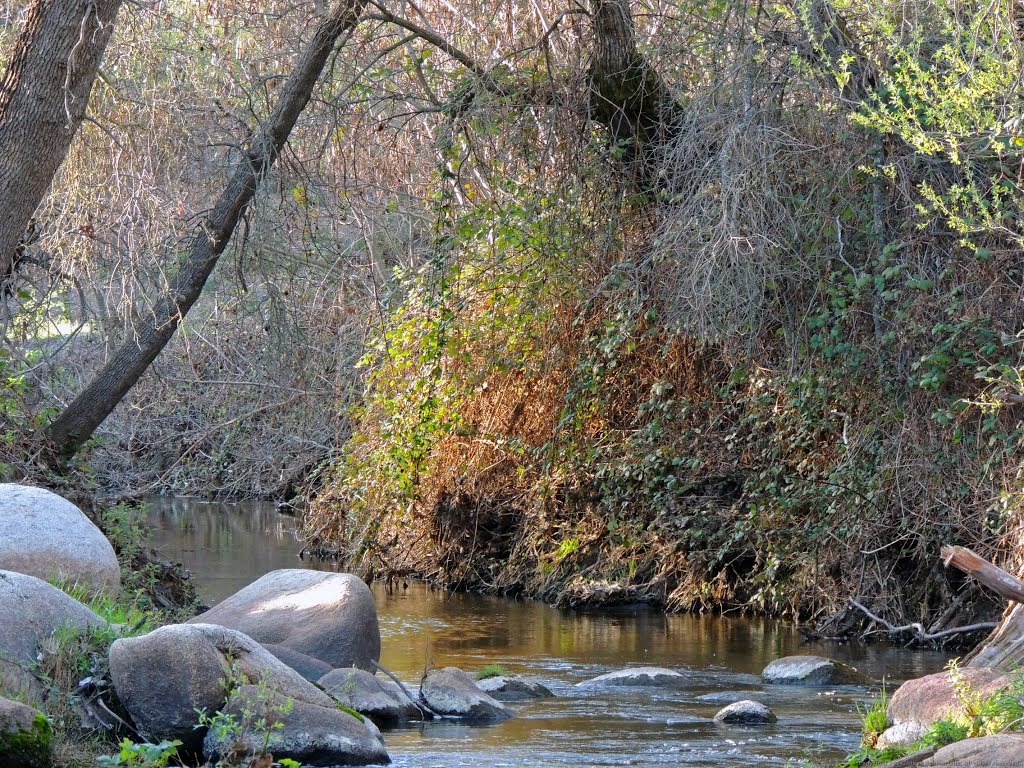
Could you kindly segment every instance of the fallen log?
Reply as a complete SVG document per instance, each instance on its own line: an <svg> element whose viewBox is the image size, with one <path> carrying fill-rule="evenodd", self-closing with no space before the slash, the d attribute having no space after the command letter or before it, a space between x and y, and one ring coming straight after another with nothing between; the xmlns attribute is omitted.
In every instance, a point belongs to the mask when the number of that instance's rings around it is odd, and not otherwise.
<svg viewBox="0 0 1024 768"><path fill-rule="evenodd" d="M981 557L966 547L956 546L944 546L940 552L946 566L953 566L972 576L1004 598L1012 602L992 634L966 658L967 665L974 667L992 667L1006 671L1019 667L1024 660L1024 582Z"/></svg>
<svg viewBox="0 0 1024 768"><path fill-rule="evenodd" d="M970 575L1002 597L1020 603L1024 603L1024 581L1010 574L1001 568L981 557L968 548L960 546L945 546L939 551L946 567L952 566Z"/></svg>

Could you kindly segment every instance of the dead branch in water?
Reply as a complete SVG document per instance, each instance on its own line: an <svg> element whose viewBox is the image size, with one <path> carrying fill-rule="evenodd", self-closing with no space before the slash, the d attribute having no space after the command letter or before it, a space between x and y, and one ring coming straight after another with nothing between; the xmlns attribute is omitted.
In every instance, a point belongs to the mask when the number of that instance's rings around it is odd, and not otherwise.
<svg viewBox="0 0 1024 768"><path fill-rule="evenodd" d="M928 642L954 635L967 633L982 630L990 630L996 626L996 622L985 622L933 632L929 632L923 625L917 622L899 626L893 624L875 614L855 599L850 598L848 603L861 611L873 621L883 626L889 635L895 635L912 630L915 634L915 640L922 642ZM862 638L871 633L867 631L861 635Z"/></svg>
<svg viewBox="0 0 1024 768"><path fill-rule="evenodd" d="M994 591L1002 597L1020 603L1024 603L1024 581L1010 574L1001 568L981 557L968 548L960 546L945 546L939 551L946 567L953 566L966 573Z"/></svg>

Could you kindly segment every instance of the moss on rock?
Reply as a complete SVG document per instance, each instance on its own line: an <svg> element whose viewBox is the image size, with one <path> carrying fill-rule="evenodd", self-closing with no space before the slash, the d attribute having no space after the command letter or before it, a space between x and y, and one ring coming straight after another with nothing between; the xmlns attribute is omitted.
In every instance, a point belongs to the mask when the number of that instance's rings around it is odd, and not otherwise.
<svg viewBox="0 0 1024 768"><path fill-rule="evenodd" d="M37 712L28 724L13 722L4 718L3 728L0 732L0 765L24 768L50 768L52 761L52 728L46 716Z"/></svg>

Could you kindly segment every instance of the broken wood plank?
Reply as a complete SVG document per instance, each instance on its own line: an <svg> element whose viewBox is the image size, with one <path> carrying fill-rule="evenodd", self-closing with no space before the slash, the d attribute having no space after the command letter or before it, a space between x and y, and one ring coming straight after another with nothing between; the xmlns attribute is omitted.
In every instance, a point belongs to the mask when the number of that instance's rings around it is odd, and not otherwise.
<svg viewBox="0 0 1024 768"><path fill-rule="evenodd" d="M953 566L963 571L994 591L1002 597L1020 603L1024 603L1024 581L1010 574L1006 571L981 557L968 548L960 546L943 546L940 552L946 566Z"/></svg>

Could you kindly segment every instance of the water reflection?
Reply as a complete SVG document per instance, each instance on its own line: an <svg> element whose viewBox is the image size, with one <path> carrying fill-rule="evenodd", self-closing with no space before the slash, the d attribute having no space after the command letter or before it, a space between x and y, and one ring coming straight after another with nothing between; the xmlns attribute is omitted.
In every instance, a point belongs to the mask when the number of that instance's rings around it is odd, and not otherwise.
<svg viewBox="0 0 1024 768"><path fill-rule="evenodd" d="M833 759L857 748L857 708L871 693L860 688L823 691L760 686L758 674L769 661L792 653L819 653L847 661L893 690L902 680L941 669L945 656L876 646L805 644L793 628L775 621L706 616L668 615L647 609L609 613L559 610L540 603L437 591L424 584L412 584L391 594L374 584L383 640L382 663L408 683L417 683L425 668L453 665L470 670L498 662L511 672L539 676L559 697L516 706L517 718L485 729L447 722L388 733L387 744L396 765L410 768L480 766L675 765L710 766L784 765L787 758ZM272 506L207 504L175 499L158 501L150 507L155 544L168 558L180 560L196 574L203 599L214 603L273 569L301 567L335 570L334 563L298 560L294 518L277 513ZM630 664L664 666L681 671L690 681L682 691L577 688L578 682ZM776 712L780 723L770 728L753 730L720 727L709 720L725 702L756 695Z"/></svg>

